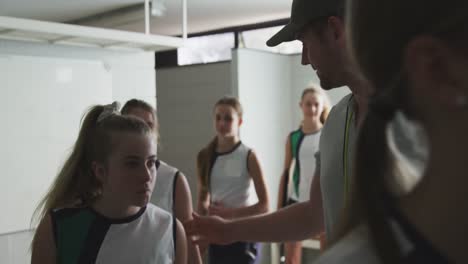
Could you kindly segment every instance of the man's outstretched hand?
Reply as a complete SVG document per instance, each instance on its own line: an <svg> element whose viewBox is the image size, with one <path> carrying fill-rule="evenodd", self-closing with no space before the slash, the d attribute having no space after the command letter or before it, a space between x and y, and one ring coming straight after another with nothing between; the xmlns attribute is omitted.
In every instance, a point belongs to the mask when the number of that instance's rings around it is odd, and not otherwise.
<svg viewBox="0 0 468 264"><path fill-rule="evenodd" d="M192 213L193 219L183 223L188 237L190 237L191 241L197 245L216 244L224 245L233 243L235 241L232 236L233 236L232 229L230 226L230 220L226 220L218 216L200 216L196 213Z"/></svg>

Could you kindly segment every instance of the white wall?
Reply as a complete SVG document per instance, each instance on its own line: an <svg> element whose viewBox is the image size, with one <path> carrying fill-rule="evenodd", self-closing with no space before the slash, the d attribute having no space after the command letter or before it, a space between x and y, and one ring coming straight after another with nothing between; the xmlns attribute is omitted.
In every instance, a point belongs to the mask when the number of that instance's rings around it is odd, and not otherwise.
<svg viewBox="0 0 468 264"><path fill-rule="evenodd" d="M112 100L112 77L103 67L100 63L93 61L21 56L5 56L0 59L0 79L2 83L0 105L0 111L4 117L2 122L7 129L2 130L0 140L2 151L0 155L3 175L0 179L0 186L10 186L0 192L0 200L14 201L21 199L21 207L16 203L7 203L3 205L5 211L9 212L6 217L0 218L0 234L28 229L32 212L54 178L60 163L63 159L77 134L81 114L90 104L104 103Z"/></svg>
<svg viewBox="0 0 468 264"><path fill-rule="evenodd" d="M270 208L274 209L277 203L278 183L283 169L284 159L284 147L288 133L291 131L292 127L290 108L291 97L290 88L291 79L289 69L289 57L281 55L270 53L244 49L239 49L233 53L233 65L237 70L237 78L238 96L244 107L244 122L241 128L241 138L243 142L255 150L262 165L268 188L270 195Z"/></svg>
<svg viewBox="0 0 468 264"><path fill-rule="evenodd" d="M292 128L291 111L291 85L290 60L287 56L245 49L240 49L233 52L233 72L236 79L234 83L237 88L239 97L244 109L244 122L241 128L241 138L244 143L254 149L261 164L270 197L270 211L276 210L278 188L281 174L284 165L284 148L286 137ZM272 263L269 247L264 247L262 254L262 263Z"/></svg>
<svg viewBox="0 0 468 264"><path fill-rule="evenodd" d="M157 74L158 100L158 113L160 125L161 142L159 150L159 155L161 159L176 167L186 175L191 188L194 205L196 206L197 196L196 155L215 135L213 124L213 107L217 100L226 95L233 94L231 90L231 62L180 67L158 70Z"/></svg>
<svg viewBox="0 0 468 264"><path fill-rule="evenodd" d="M134 97L146 100L155 105L154 53L128 53L105 51L100 49L76 48L0 40L0 111L2 119L2 140L1 164L3 171L0 177L0 185L4 188L1 192L0 197L4 205L12 204L11 208L4 208L5 216L0 219L0 263L11 264L30 263L29 248L33 232L28 231L33 208L47 189L75 139L78 132L79 121L86 108L95 103L109 103L113 100L127 100Z"/></svg>

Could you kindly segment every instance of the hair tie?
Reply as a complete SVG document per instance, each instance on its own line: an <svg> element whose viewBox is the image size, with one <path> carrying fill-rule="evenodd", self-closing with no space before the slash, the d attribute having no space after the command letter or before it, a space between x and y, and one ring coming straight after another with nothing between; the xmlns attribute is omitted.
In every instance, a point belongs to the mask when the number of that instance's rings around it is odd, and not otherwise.
<svg viewBox="0 0 468 264"><path fill-rule="evenodd" d="M111 104L105 105L103 110L99 116L98 115L97 123L101 122L103 120L112 115L120 115L119 108L120 110L120 103L116 101L115 101Z"/></svg>
<svg viewBox="0 0 468 264"><path fill-rule="evenodd" d="M394 159L396 172L392 174L395 178L389 179L390 186L394 194L398 196L404 195L412 191L420 181L426 169L429 157L430 149L427 133L423 126L419 122L408 119L402 111L397 111L393 119L388 125L386 129L386 134L389 147Z"/></svg>

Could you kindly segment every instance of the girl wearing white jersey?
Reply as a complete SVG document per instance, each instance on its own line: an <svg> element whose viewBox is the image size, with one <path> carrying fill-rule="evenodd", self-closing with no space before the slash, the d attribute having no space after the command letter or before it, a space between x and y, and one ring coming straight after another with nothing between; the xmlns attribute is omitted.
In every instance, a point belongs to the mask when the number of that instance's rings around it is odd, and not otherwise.
<svg viewBox="0 0 468 264"><path fill-rule="evenodd" d="M303 117L302 123L298 130L291 132L287 139L286 146L284 171L280 180L278 205L278 209L299 202L308 201L311 187L312 179L315 174L316 156L319 149L319 141L321 133L321 129L329 113L329 101L327 96L323 90L319 87L311 86L303 91L299 105L302 111ZM282 262L290 264L300 264L302 255L302 242L290 242L285 244L281 251Z"/></svg>
<svg viewBox="0 0 468 264"><path fill-rule="evenodd" d="M261 168L255 153L241 142L239 136L239 129L242 123L242 107L236 98L224 97L215 104L215 126L217 135L207 146L199 152L197 159L198 177L199 181L198 212L204 215L215 215L227 219L234 219L268 212L268 195ZM242 242L226 245L227 246L209 245L209 264L232 264L254 263L257 251L255 244Z"/></svg>
<svg viewBox="0 0 468 264"><path fill-rule="evenodd" d="M149 203L157 175L156 167L157 163L156 155L157 147L156 138L152 130L138 118L120 115L117 104L92 107L85 117L77 140L70 156L66 161L50 189L38 208L41 220L34 237L32 248L32 264L47 263L102 263L125 264L130 263L143 264L152 263L156 264L186 263L186 242L185 233L181 223L165 211Z"/></svg>
<svg viewBox="0 0 468 264"><path fill-rule="evenodd" d="M176 168L158 159L157 169L158 177L151 199L151 202L170 213L183 223L191 219L192 209L192 201L190 189L185 175ZM136 99L131 99L125 103L121 111L123 115L129 115L137 117L145 121L150 128L159 136L159 124L155 109L149 104L144 101ZM189 239L187 242L188 256L188 264L200 264L202 263L198 247L194 245Z"/></svg>

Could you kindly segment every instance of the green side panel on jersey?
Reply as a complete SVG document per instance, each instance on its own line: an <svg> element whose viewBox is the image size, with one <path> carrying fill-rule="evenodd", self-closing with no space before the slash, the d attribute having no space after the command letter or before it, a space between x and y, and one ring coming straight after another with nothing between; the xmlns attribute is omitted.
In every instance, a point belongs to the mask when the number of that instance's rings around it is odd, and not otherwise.
<svg viewBox="0 0 468 264"><path fill-rule="evenodd" d="M83 210L75 215L58 220L57 224L57 239L58 247L57 245L58 253L57 251L58 264L77 264L78 261L85 242L89 232L90 227L96 217L94 214L87 210Z"/></svg>
<svg viewBox="0 0 468 264"><path fill-rule="evenodd" d="M293 176L293 178L294 190L297 196L299 196L299 184L300 180L299 173L299 166L297 166L297 159L298 159L297 155L299 150L299 146L301 139L304 135L301 129L300 129L290 134L292 135L290 136L291 144L291 149L292 157L296 159L296 165L294 169Z"/></svg>

